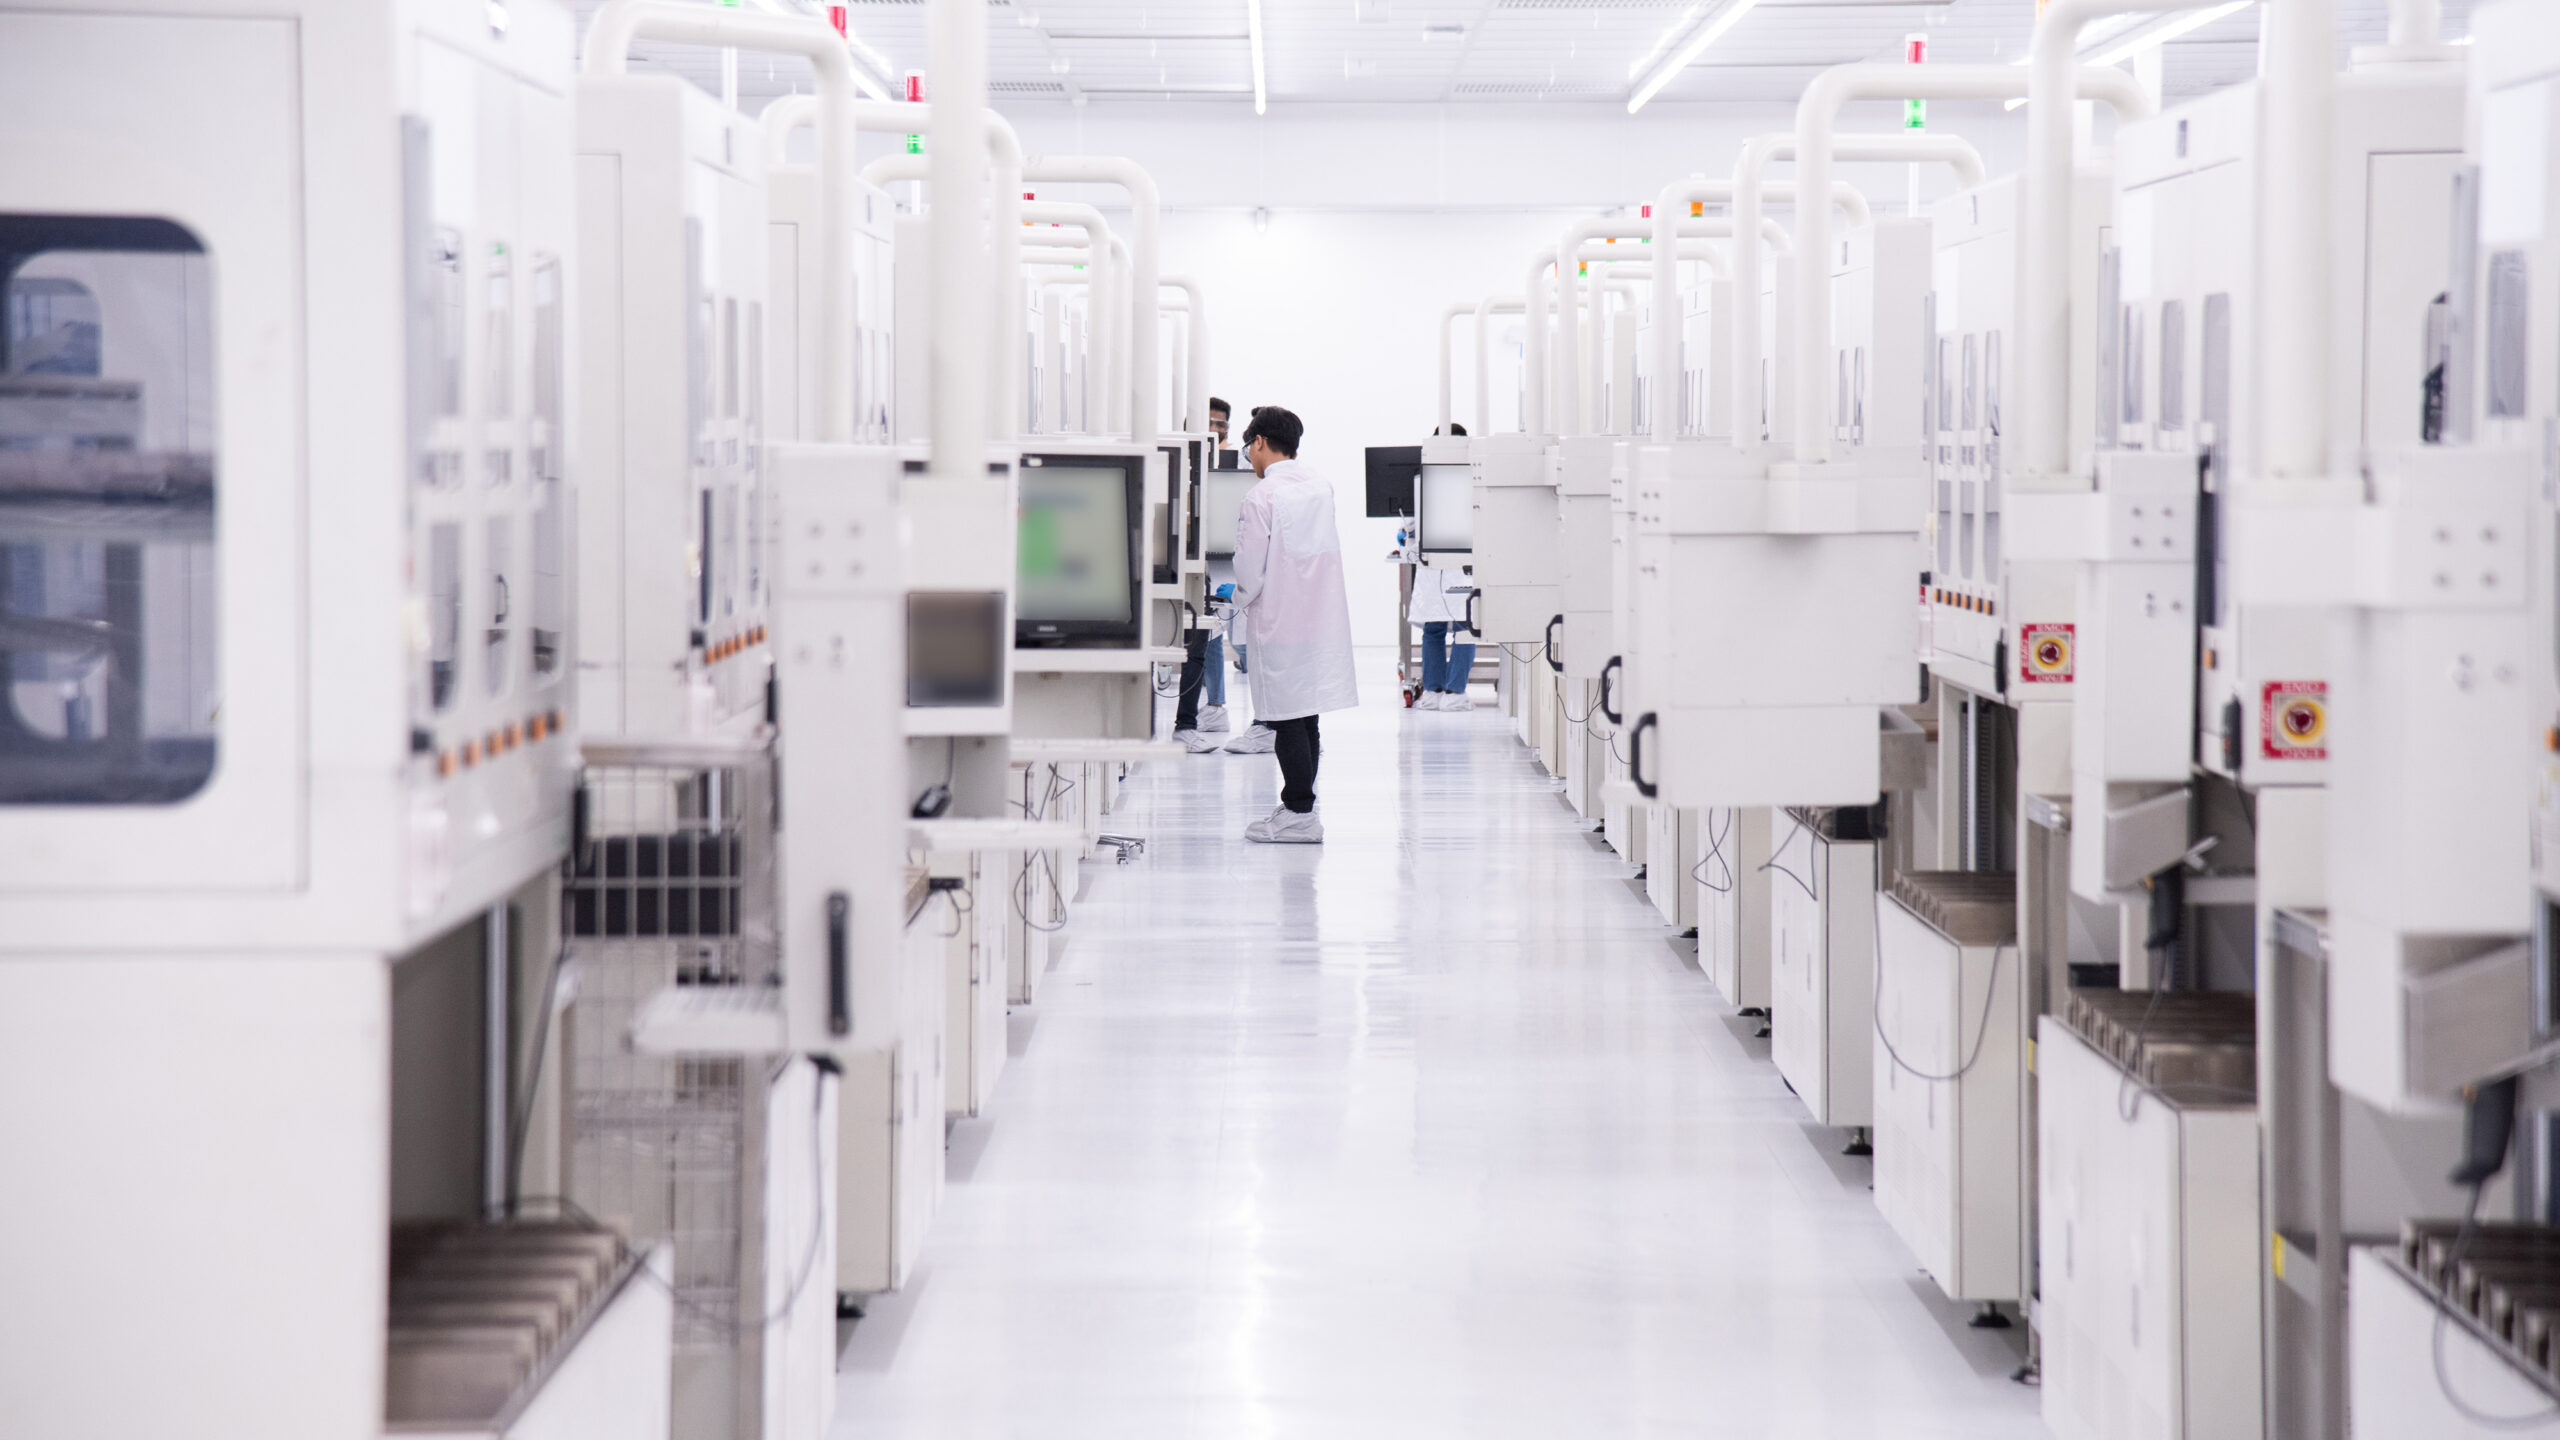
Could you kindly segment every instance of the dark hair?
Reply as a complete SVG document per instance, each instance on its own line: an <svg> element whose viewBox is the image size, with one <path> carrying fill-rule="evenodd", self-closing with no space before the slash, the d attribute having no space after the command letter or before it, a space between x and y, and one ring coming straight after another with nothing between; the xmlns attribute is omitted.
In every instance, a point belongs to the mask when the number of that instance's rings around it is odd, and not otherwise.
<svg viewBox="0 0 2560 1440"><path fill-rule="evenodd" d="M1277 406L1265 406L1255 408L1252 420L1244 432L1243 441L1248 447L1257 436L1285 457L1294 459L1305 429L1300 419L1287 409Z"/></svg>
<svg viewBox="0 0 2560 1440"><path fill-rule="evenodd" d="M1227 402L1221 398L1213 396L1209 398L1207 407L1209 411L1214 413L1231 414L1231 408Z"/></svg>
<svg viewBox="0 0 2560 1440"><path fill-rule="evenodd" d="M1435 435L1462 437L1466 436L1468 432L1462 423L1453 422L1447 426L1435 431Z"/></svg>

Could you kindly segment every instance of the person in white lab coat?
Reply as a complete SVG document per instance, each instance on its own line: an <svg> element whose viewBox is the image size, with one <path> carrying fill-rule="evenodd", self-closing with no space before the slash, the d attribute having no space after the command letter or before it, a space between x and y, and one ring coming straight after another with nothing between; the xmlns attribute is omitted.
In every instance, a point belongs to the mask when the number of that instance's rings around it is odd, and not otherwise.
<svg viewBox="0 0 2560 1440"><path fill-rule="evenodd" d="M1474 708L1467 693L1476 647L1467 639L1469 602L1475 591L1470 567L1436 566L1417 568L1409 608L1409 619L1421 628L1421 690L1411 704L1415 710L1470 711Z"/></svg>
<svg viewBox="0 0 2560 1440"><path fill-rule="evenodd" d="M1301 420L1284 408L1258 408L1244 433L1245 457L1260 479L1241 502L1234 558L1236 620L1250 654L1247 670L1258 727L1267 725L1283 779L1280 808L1246 828L1248 840L1318 844L1323 839L1315 786L1321 750L1318 716L1358 704L1350 621L1332 485L1295 456L1304 432Z"/></svg>

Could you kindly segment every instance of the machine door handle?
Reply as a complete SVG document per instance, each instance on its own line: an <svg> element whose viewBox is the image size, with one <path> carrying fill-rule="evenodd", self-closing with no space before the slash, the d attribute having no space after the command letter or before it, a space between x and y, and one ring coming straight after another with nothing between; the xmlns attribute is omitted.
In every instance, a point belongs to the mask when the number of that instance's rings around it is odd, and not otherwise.
<svg viewBox="0 0 2560 1440"><path fill-rule="evenodd" d="M1546 629L1544 646L1546 658L1551 670L1559 674L1563 672L1564 667L1557 655L1556 644L1556 632L1565 618L1561 613L1552 617Z"/></svg>
<svg viewBox="0 0 2560 1440"><path fill-rule="evenodd" d="M850 1033L852 1026L849 964L849 937L850 899L844 891L834 891L826 899L829 1026L830 1034L841 1037Z"/></svg>
<svg viewBox="0 0 2560 1440"><path fill-rule="evenodd" d="M1612 726L1623 725L1625 717L1611 705L1612 677L1622 671L1623 657L1613 655L1603 665L1599 679L1600 684L1599 705L1602 713Z"/></svg>
<svg viewBox="0 0 2560 1440"><path fill-rule="evenodd" d="M1658 787L1644 778L1643 743L1645 734L1657 726L1657 714L1649 712L1639 718L1630 733L1629 764L1630 779L1640 794L1649 799L1657 797Z"/></svg>
<svg viewBox="0 0 2560 1440"><path fill-rule="evenodd" d="M1481 637L1482 633L1477 617L1477 606L1481 596L1481 590L1473 590L1468 593L1465 606L1465 624L1471 636Z"/></svg>

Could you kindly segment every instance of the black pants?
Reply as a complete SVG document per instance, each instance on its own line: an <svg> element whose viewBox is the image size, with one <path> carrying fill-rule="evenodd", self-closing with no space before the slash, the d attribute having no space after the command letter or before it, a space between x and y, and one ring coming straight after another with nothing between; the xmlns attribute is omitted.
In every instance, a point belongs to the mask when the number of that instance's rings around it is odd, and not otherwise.
<svg viewBox="0 0 2560 1440"><path fill-rule="evenodd" d="M1321 753L1321 743L1317 715L1267 722L1274 733L1274 752L1283 774L1282 803L1290 811L1303 814L1313 810L1316 802L1315 787Z"/></svg>
<svg viewBox="0 0 2560 1440"><path fill-rule="evenodd" d="M1185 632L1185 656L1180 669L1179 688L1174 728L1178 732L1196 729L1205 679L1205 664L1208 633L1204 628Z"/></svg>

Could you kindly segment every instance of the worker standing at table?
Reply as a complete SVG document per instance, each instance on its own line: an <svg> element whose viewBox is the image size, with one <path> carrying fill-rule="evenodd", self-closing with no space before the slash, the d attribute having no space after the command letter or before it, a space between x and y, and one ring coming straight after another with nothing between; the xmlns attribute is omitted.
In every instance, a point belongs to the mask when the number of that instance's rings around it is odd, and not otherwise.
<svg viewBox="0 0 2560 1440"><path fill-rule="evenodd" d="M1316 811L1321 712L1356 707L1358 688L1332 484L1297 457L1304 425L1291 411L1275 406L1258 409L1245 431L1245 458L1259 478L1240 505L1234 562L1236 622L1250 651L1248 675L1257 723L1269 725L1283 781L1280 806L1246 830L1248 840L1320 844L1324 833Z"/></svg>

